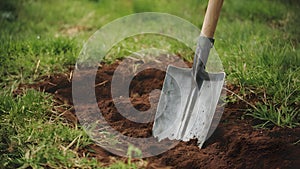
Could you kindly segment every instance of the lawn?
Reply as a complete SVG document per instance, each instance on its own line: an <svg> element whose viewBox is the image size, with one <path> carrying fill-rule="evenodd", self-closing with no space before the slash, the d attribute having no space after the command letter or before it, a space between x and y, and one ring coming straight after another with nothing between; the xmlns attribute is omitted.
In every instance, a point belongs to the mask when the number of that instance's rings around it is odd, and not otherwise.
<svg viewBox="0 0 300 169"><path fill-rule="evenodd" d="M0 7L0 133L0 168L96 168L102 165L99 161L79 153L80 150L88 146L93 142L82 129L80 125L72 125L66 121L58 110L55 100L51 94L29 89L16 93L20 84L34 84L43 77L66 72L75 64L78 56L83 45L93 33L103 26L118 18L134 13L145 12L160 12L172 14L182 18L201 28L207 1L201 0L174 1L162 0L63 0L0 0ZM249 1L225 0L215 36L215 47L223 63L224 69L227 75L226 79L228 86L234 86L239 90L233 91L229 90L226 102L231 103L246 103L248 107L244 114L260 121L254 128L266 128L274 126L285 128L297 128L300 124L300 51L299 43L300 37L300 3L296 0L255 0ZM107 55L106 63L111 64L118 59L144 48L159 46L165 50L184 57L188 61L192 61L193 53L190 48L173 39L151 35L143 35L126 39L112 48ZM110 168L133 168L139 165L131 162L117 161ZM68 105L59 105L66 109Z"/></svg>

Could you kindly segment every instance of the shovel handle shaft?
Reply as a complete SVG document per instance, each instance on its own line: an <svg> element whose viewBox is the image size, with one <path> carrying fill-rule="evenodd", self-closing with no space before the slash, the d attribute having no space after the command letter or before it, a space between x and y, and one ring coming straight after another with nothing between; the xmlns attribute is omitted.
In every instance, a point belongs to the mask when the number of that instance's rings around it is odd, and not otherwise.
<svg viewBox="0 0 300 169"><path fill-rule="evenodd" d="M206 37L209 38L213 38L216 28L218 20L222 6L223 2L223 0L209 0L206 13L205 16L202 28L201 35Z"/></svg>

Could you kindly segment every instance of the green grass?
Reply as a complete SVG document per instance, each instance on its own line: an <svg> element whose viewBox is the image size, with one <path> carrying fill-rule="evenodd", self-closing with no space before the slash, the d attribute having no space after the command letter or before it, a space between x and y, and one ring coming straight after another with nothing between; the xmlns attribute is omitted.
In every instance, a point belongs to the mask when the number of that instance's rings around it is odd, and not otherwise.
<svg viewBox="0 0 300 169"><path fill-rule="evenodd" d="M295 11L299 10L299 4L296 3L292 5L284 4L280 1L276 1L270 5L268 1L261 2L261 5L257 5L255 1L247 1L245 6L236 4L237 8L227 12L232 13L236 10L240 15L231 14L229 18L224 18L225 22L220 21L220 27L227 27L226 31L220 35L221 41L215 45L219 49L219 53L224 51L222 59L230 82L241 86L241 95L247 95L254 93L260 101L256 106L256 109L251 109L249 115L265 121L261 126L270 125L274 124L280 126L294 127L300 125L300 80L299 82L300 68L299 31L295 31L299 24L299 14ZM229 1L228 5L233 5L238 2Z"/></svg>
<svg viewBox="0 0 300 169"><path fill-rule="evenodd" d="M176 1L158 0L118 0L114 1L104 0L29 0L0 0L0 117L0 140L0 168L32 167L37 168L47 167L54 168L89 168L100 166L99 162L89 158L80 157L75 150L90 144L90 140L80 127L72 127L61 118L53 108L53 101L50 95L30 90L19 96L13 96L12 91L16 89L19 83L32 83L40 77L57 72L64 72L75 63L82 46L92 34L102 26L118 18L132 13L149 11L169 13L183 18L201 28L207 1L201 0ZM300 18L299 14L300 4L297 0L257 0L247 1L225 0L215 37L216 39L215 46L223 62L229 83L240 87L239 96L250 103L252 107L247 114L263 121L260 126L277 125L283 127L295 127L300 125L300 51L299 45L300 33ZM182 56L191 61L193 54L191 50L179 42L168 38L155 35L141 35L126 39L112 48L107 55L106 61L112 63L115 59L123 57L140 50L151 47L157 47ZM135 168L135 164L118 162L110 168ZM253 98L258 101L252 103Z"/></svg>
<svg viewBox="0 0 300 169"><path fill-rule="evenodd" d="M29 167L36 168L43 167L62 168L67 167L69 168L80 167L84 168L100 166L96 160L85 157L80 157L76 150L84 147L91 143L90 139L83 130L77 127L72 127L60 117L52 111L52 105L51 96L39 92L34 90L28 90L22 95L14 97L9 93L2 93L0 100L0 114L1 118L0 129L0 137L1 141L0 145L1 149L0 168L25 168Z"/></svg>
<svg viewBox="0 0 300 169"><path fill-rule="evenodd" d="M64 38L52 38L41 40L36 38L32 39L28 39L23 41L14 40L9 38L5 39L1 39L1 51L3 51L0 64L0 70L1 82L5 82L3 84L14 82L31 82L35 80L40 76L46 74L50 72L60 72L66 69L66 65L70 65L75 62L76 58L77 50L77 46L72 40ZM63 64L56 64L61 63Z"/></svg>

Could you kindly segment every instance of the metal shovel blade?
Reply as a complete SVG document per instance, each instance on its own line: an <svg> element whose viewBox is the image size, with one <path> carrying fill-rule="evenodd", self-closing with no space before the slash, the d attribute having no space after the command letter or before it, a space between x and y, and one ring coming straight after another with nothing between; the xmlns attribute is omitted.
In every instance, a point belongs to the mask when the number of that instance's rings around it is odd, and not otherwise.
<svg viewBox="0 0 300 169"><path fill-rule="evenodd" d="M191 68L180 68L170 65L169 64L167 70L156 113L153 128L153 136L158 138L159 141L166 138L186 141L197 137L200 149L206 139L212 122L222 89L225 77L225 72L217 73L208 73L209 79L204 80L199 90L194 81Z"/></svg>

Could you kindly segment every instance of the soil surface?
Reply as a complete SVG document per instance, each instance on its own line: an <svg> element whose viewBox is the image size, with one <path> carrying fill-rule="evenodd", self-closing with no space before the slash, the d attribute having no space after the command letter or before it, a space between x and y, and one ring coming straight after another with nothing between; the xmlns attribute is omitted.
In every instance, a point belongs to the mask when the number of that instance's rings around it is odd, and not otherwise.
<svg viewBox="0 0 300 169"><path fill-rule="evenodd" d="M171 149L159 155L143 159L144 163L143 166L147 168L207 168L211 169L218 168L257 168L259 169L264 168L268 169L275 168L300 168L300 127L292 129L286 128L273 127L266 129L256 129L253 127L258 121L244 115L248 105L240 101L233 104L229 102L225 107L223 115L219 125L214 133L205 143L202 149L198 149L197 140L192 140L188 142L181 142ZM129 86L130 103L118 96L114 101L111 92L111 85L114 72L122 62L120 61L110 65L103 64L99 66L95 82L95 91L99 108L106 120L112 127L126 136L146 138L152 135L153 117L160 94L159 91L162 87L165 74L166 66L156 61L149 61L137 60L131 59L128 63L144 65L143 70L135 74ZM68 104L71 108L67 110L63 109L59 110L67 120L74 124L79 123L72 107L72 78L73 68L70 68L70 72L42 77L39 82L29 85L20 85L19 90L30 87L39 90L53 94L56 100L56 105ZM96 158L105 165L108 165L117 159L126 161L124 157L119 157L103 149L95 144L79 149L80 153L90 154L90 156ZM145 117L152 119L152 121L145 123L139 123L133 122L123 117L118 111L115 106L116 102L125 105L132 106L143 113ZM122 65L119 71L125 80L129 78L128 67ZM231 85L227 85L228 89L237 93L239 89ZM177 63L175 59L168 59L169 63Z"/></svg>

